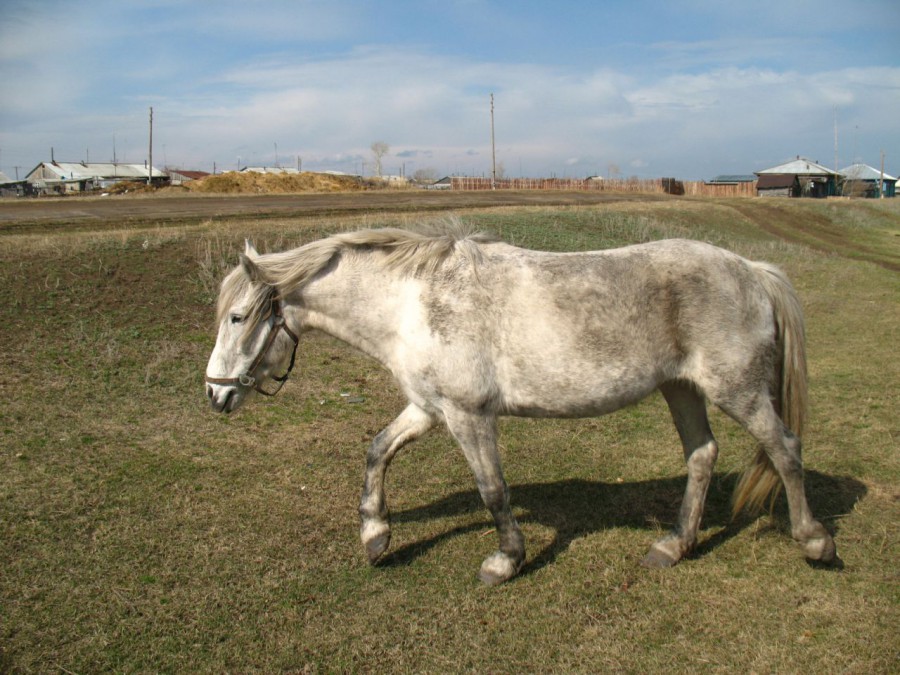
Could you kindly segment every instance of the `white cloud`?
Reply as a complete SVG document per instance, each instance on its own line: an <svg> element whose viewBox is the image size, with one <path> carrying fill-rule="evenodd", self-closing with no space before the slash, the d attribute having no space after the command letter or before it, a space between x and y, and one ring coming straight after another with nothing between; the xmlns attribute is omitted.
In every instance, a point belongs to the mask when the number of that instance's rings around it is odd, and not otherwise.
<svg viewBox="0 0 900 675"><path fill-rule="evenodd" d="M680 173L699 178L714 172L717 153L741 156L738 147L772 148L773 161L787 154L824 152L833 133L830 124L833 108L853 108L860 119L886 121L891 101L896 102L900 69L859 69L805 75L792 71L728 68L692 75L673 75L642 83L607 69L583 75L529 64L499 66L425 54L367 48L326 62L264 62L245 65L223 76L231 91L212 101L172 101L173 111L183 124L172 134L192 139L197 148L216 147L226 154L239 144L265 155L275 141L287 152L325 158L341 152L353 157L368 157L371 141L383 138L394 150L390 155L409 162L434 164L440 170L488 171L490 158L489 89L495 92L495 124L499 153L512 173L521 161L546 173L616 163L649 173ZM750 171L757 166L721 168ZM869 111L868 100L878 107Z"/></svg>

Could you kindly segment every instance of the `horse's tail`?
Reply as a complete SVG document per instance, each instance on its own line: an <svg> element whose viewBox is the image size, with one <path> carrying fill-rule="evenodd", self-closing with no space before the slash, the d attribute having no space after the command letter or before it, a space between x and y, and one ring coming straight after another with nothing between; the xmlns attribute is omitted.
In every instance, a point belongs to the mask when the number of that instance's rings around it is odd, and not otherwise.
<svg viewBox="0 0 900 675"><path fill-rule="evenodd" d="M776 340L780 351L774 384L778 391L774 401L776 409L784 424L799 439L802 435L807 414L808 396L804 322L802 309L796 293L786 276L777 268L769 264L753 262L752 266L771 303L776 327ZM736 486L733 498L733 517L746 507L749 511L758 511L769 498L771 507L781 487L780 478L766 451L760 446L753 461L743 474Z"/></svg>

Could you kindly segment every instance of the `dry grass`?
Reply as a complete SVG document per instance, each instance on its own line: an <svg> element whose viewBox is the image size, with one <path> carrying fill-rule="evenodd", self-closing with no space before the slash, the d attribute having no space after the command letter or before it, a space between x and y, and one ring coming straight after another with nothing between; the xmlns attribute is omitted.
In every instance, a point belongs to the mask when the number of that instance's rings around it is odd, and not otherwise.
<svg viewBox="0 0 900 675"><path fill-rule="evenodd" d="M388 376L378 365L325 336L304 336L295 376L279 397L253 404L231 418L214 417L204 405L202 373L211 344L214 284L250 235L262 250L292 246L337 230L409 221L387 213L337 220L194 222L81 235L0 235L0 438L0 672L471 671L896 672L898 522L900 518L896 336L900 327L900 278L884 265L899 254L900 206L784 204L775 211L754 209L755 200L674 200L585 208L492 210L467 214L475 224L523 245L557 249L595 248L673 235L706 239L784 266L799 289L807 310L813 411L805 450L811 506L835 533L846 568L837 572L808 567L788 535L783 504L770 516L728 524L728 501L736 474L755 450L746 434L719 413L712 416L722 450L697 555L669 571L645 571L636 564L648 545L673 521L685 480L676 434L658 397L604 419L573 421L503 420L502 451L516 511L530 551L522 577L497 589L481 588L474 574L495 543L468 469L447 432L435 431L398 456L387 479L395 529L391 553L376 569L366 563L357 538L357 508L366 443L404 404ZM771 233L800 222L812 243ZM824 252L832 231L846 232L845 241ZM364 403L348 404L342 392L362 396Z"/></svg>

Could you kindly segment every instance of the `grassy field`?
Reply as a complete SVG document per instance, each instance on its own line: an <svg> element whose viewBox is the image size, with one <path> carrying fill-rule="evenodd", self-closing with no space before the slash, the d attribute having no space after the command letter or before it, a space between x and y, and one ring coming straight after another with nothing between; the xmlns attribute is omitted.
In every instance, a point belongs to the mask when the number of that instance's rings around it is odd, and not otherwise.
<svg viewBox="0 0 900 675"><path fill-rule="evenodd" d="M351 219L190 221L95 231L0 231L0 672L669 672L897 672L900 668L900 546L900 359L900 202L672 199L591 207L489 209L463 214L466 219L522 246L559 250L593 249L673 236L700 238L782 266L795 282L807 312L812 410L804 451L810 504L833 533L845 567L839 571L809 567L789 535L783 500L772 514L728 523L729 500L736 476L755 451L749 436L718 412L712 418L721 452L696 555L667 571L643 570L637 560L674 519L686 478L677 436L659 395L606 418L571 421L503 420L501 444L514 507L527 539L528 556L522 576L498 588L483 587L474 576L496 540L464 459L445 431L435 431L400 454L390 470L387 487L394 524L392 550L378 567L369 566L358 540L356 511L367 443L404 405L390 378L378 365L324 335L304 336L294 377L276 399L256 401L230 418L210 413L203 392L203 370L214 339L212 321L217 282L249 235L262 251L290 247L334 231L414 222L412 215L371 214Z"/></svg>

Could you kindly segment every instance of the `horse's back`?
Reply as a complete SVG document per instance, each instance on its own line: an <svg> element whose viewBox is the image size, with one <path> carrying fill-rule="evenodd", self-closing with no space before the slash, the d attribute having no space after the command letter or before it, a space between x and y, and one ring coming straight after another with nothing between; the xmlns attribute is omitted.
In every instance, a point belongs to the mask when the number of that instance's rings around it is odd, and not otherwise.
<svg viewBox="0 0 900 675"><path fill-rule="evenodd" d="M482 301L490 304L489 317L493 318L498 337L515 340L537 330L546 334L540 346L553 347L545 342L575 342L582 351L596 351L601 358L643 350L656 354L672 349L674 340L685 339L684 331L712 330L712 324L748 316L748 308L763 297L751 265L739 256L707 244L683 240L668 240L604 251L561 254L508 249L488 258L491 274L477 273L487 288Z"/></svg>

